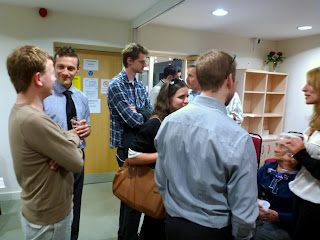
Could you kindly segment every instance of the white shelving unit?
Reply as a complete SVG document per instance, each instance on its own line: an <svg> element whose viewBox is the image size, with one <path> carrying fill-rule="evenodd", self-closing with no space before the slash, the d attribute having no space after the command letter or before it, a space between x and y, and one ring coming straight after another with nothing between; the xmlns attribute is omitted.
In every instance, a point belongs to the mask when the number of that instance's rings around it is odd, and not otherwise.
<svg viewBox="0 0 320 240"><path fill-rule="evenodd" d="M283 124L285 108L288 74L284 73L271 72L247 69L238 69L236 75L236 81L238 81L237 92L238 93L243 105L244 120L241 126L250 133L255 133L261 135L263 139L262 152L260 166L264 165L264 160L268 158L272 158L273 154L274 145L278 135L283 131Z"/></svg>

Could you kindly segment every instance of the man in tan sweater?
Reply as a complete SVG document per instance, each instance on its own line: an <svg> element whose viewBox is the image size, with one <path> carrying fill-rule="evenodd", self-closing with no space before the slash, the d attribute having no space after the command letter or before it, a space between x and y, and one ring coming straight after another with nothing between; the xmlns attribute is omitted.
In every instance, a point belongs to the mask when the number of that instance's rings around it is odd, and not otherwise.
<svg viewBox="0 0 320 240"><path fill-rule="evenodd" d="M83 166L82 155L80 148L80 140L73 130L66 132L43 112L43 99L52 94L53 86L56 80L53 74L54 70L52 56L38 47L30 46L25 46L17 49L7 58L7 67L10 78L17 92L17 98L10 115L9 122L9 134L11 150L16 177L22 189L21 198L23 199L21 217L22 229L26 239L64 239L69 240L71 235L72 214L73 172L80 172ZM61 166L54 170L49 165L54 161Z"/></svg>

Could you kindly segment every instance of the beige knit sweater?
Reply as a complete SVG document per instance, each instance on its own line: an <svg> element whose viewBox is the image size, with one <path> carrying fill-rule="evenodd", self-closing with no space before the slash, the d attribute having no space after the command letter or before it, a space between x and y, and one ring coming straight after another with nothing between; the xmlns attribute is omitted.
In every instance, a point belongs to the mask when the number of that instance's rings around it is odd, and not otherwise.
<svg viewBox="0 0 320 240"><path fill-rule="evenodd" d="M73 205L72 201L73 197L73 176L72 172L80 172L83 166L82 153L80 149L80 140L78 136L72 133L64 131L59 125L54 122L44 113L37 110L26 104L17 104L12 108L9 120L9 135L14 168L17 179L22 189L21 196L23 201L22 208L22 212L25 218L32 223L40 225L47 225L56 223L62 220L69 214L72 209ZM60 165L56 171L50 169L49 163L51 159L55 161Z"/></svg>

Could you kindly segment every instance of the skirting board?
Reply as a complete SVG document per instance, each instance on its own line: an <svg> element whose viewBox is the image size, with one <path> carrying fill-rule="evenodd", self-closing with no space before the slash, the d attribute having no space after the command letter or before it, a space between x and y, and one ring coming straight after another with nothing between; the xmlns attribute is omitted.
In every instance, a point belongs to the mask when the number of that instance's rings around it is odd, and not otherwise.
<svg viewBox="0 0 320 240"><path fill-rule="evenodd" d="M20 199L20 197L21 191L16 191L14 192L0 193L0 201L4 201L15 200Z"/></svg>
<svg viewBox="0 0 320 240"><path fill-rule="evenodd" d="M104 173L90 174L85 174L84 179L84 184L105 183L103 182L112 182L114 178L116 172L108 172Z"/></svg>
<svg viewBox="0 0 320 240"><path fill-rule="evenodd" d="M85 174L84 179L84 184L105 183L103 182L112 182L114 178L115 174L115 172L106 172L108 173L89 174ZM2 201L15 200L20 199L20 195L21 191L16 191L14 192L0 193L0 201Z"/></svg>

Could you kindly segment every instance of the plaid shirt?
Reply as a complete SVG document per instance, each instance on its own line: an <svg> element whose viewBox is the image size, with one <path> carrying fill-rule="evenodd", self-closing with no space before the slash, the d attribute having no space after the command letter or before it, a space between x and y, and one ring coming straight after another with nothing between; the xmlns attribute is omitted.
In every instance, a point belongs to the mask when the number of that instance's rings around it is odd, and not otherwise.
<svg viewBox="0 0 320 240"><path fill-rule="evenodd" d="M126 73L123 69L120 73L113 78L107 90L108 105L110 112L110 148L122 147L123 128L123 124L126 123L131 127L135 127L140 126L144 123L144 119L142 114L131 111L129 107L132 106L138 108L148 108L152 111L152 106L149 99L148 94L142 82L141 82L134 78L134 84L130 83L130 82Z"/></svg>

